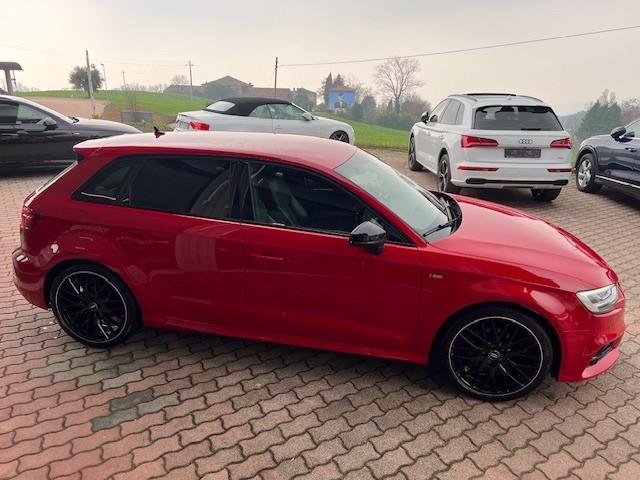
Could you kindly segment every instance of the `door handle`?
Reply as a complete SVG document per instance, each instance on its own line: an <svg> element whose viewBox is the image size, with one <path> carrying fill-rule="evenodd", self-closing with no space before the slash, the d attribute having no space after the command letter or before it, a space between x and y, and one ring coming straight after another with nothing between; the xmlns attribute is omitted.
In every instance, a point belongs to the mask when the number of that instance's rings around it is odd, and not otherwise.
<svg viewBox="0 0 640 480"><path fill-rule="evenodd" d="M284 257L280 256L254 253L250 255L252 259L260 261L268 262L273 263L284 263L285 260Z"/></svg>
<svg viewBox="0 0 640 480"><path fill-rule="evenodd" d="M630 152L636 152L639 151L635 148L629 147L625 147L625 151L626 150Z"/></svg>

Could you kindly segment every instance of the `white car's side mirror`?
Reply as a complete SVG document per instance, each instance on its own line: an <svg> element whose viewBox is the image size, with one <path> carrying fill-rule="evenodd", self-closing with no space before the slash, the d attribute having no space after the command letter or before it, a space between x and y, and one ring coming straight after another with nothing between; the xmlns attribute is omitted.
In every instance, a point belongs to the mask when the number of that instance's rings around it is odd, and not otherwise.
<svg viewBox="0 0 640 480"><path fill-rule="evenodd" d="M315 117L311 114L308 112L304 112L302 115L303 118L308 121L315 120Z"/></svg>

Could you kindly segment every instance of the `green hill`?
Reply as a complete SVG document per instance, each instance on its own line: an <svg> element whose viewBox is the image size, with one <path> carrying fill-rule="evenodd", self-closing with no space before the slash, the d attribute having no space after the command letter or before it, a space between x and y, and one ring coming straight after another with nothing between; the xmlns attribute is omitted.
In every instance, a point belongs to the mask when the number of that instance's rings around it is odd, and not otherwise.
<svg viewBox="0 0 640 480"><path fill-rule="evenodd" d="M177 113L184 111L199 110L212 102L202 97L191 98L187 96L152 92L111 90L112 91L100 91L95 94L96 100L104 100L110 102L103 114L103 118L120 121L120 110L141 110L153 112L155 116L154 122L162 128L174 121ZM361 147L407 149L409 132L382 127L375 125L334 116L318 113L318 115L336 119L349 124L353 127L356 135L356 144ZM26 97L86 98L86 94L82 91L72 90L56 90L52 91L19 92L19 95ZM147 125L144 129L149 130L151 126Z"/></svg>

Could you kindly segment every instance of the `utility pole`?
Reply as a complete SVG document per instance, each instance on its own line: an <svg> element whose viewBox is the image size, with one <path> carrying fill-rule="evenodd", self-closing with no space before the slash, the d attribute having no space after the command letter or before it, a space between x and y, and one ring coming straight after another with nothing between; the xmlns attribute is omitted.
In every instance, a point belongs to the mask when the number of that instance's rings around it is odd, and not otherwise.
<svg viewBox="0 0 640 480"><path fill-rule="evenodd" d="M91 102L92 110L92 115L94 118L96 113L95 106L95 102L93 92L91 69L89 58L88 49L86 51L86 61L87 73L88 89Z"/></svg>
<svg viewBox="0 0 640 480"><path fill-rule="evenodd" d="M278 64L278 57L276 57L275 60L274 82L274 97L278 98L277 97L277 84Z"/></svg>
<svg viewBox="0 0 640 480"><path fill-rule="evenodd" d="M106 90L108 90L107 85L107 81L105 65L106 64L102 63L101 64L103 70L104 86L105 91Z"/></svg>
<svg viewBox="0 0 640 480"><path fill-rule="evenodd" d="M187 65L189 68L189 72L190 92L190 98L193 99L193 92L192 73L192 67L194 66L191 61L190 59L187 64Z"/></svg>
<svg viewBox="0 0 640 480"><path fill-rule="evenodd" d="M123 83L123 89L126 90L127 90L125 74L125 71L123 70L120 72L122 73Z"/></svg>

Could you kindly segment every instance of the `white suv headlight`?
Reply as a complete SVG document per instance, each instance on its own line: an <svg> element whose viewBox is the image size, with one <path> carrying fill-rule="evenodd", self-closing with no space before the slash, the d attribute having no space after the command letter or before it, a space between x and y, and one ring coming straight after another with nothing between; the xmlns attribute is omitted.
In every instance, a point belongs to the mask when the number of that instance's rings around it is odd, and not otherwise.
<svg viewBox="0 0 640 480"><path fill-rule="evenodd" d="M619 297L617 286L614 284L597 289L577 292L577 297L584 306L592 313L598 314L610 312L613 308Z"/></svg>

